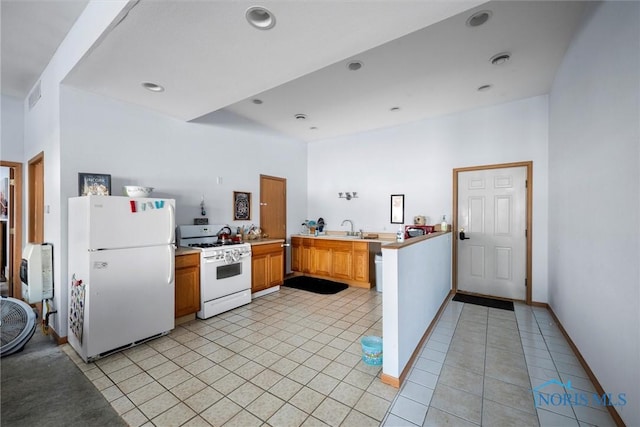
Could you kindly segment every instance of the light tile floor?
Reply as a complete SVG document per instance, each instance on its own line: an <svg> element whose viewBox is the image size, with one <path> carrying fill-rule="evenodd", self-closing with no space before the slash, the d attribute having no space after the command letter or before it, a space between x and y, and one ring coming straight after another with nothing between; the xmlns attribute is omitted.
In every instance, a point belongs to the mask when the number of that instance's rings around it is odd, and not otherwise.
<svg viewBox="0 0 640 427"><path fill-rule="evenodd" d="M383 423L386 426L563 426L616 426L605 408L593 401L594 387L547 309L515 304L515 312L450 301L417 359ZM574 404L561 399L566 395L572 396ZM576 399L576 395L584 396L588 401Z"/></svg>
<svg viewBox="0 0 640 427"><path fill-rule="evenodd" d="M517 304L515 313L451 301L415 361L407 379L399 391L380 382L380 369L361 362L360 338L365 335L381 335L382 293L351 288L334 295L320 295L282 287L279 292L256 299L250 304L206 320L197 320L179 326L168 335L86 365L68 344L63 348L128 424L135 426L321 426L522 425L565 426L614 425L609 415L599 407L547 406L536 408L531 388L554 378L565 383L570 379L574 388L590 392L593 387L546 310ZM565 392L562 387L554 384L543 390L548 393Z"/></svg>

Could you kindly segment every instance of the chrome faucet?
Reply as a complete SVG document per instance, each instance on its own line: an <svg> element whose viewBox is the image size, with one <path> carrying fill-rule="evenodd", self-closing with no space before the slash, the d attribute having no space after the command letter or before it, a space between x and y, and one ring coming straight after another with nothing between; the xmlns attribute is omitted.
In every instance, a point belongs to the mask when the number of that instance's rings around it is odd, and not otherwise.
<svg viewBox="0 0 640 427"><path fill-rule="evenodd" d="M341 224L341 226L344 226L347 221L348 223L349 221L351 230L350 233L347 235L354 235L354 226L352 221L348 219L345 219Z"/></svg>

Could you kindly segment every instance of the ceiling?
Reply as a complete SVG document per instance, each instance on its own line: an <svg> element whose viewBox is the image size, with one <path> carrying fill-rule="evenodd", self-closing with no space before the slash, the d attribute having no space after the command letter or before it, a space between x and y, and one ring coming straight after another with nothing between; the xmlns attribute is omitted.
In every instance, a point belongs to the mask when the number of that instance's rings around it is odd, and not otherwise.
<svg viewBox="0 0 640 427"><path fill-rule="evenodd" d="M56 50L88 2L88 0L1 0L0 7L1 20L0 24L1 56L1 91L3 95L24 99L32 88L53 56Z"/></svg>
<svg viewBox="0 0 640 427"><path fill-rule="evenodd" d="M548 93L557 68L582 17L585 2L529 1L377 1L359 0L347 2L313 0L301 2L281 1L173 1L132 0L120 20L64 80L65 84L141 106L184 120L205 121L235 115L306 142L385 127ZM244 15L248 7L258 4L267 8L276 17L276 25L268 31L250 27ZM475 11L490 10L490 20L476 28L464 24ZM502 65L491 65L490 57L507 51L512 57ZM163 85L164 92L150 92L142 87L143 81ZM360 70L352 71L346 66L354 60L362 62ZM492 85L488 91L477 91L482 85ZM5 0L3 4L3 25L5 20ZM5 59L3 38L3 71Z"/></svg>

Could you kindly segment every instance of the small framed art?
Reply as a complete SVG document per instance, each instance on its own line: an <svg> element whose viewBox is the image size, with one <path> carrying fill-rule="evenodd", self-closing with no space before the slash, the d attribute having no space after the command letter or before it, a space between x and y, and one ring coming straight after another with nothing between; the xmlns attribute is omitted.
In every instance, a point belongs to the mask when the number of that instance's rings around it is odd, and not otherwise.
<svg viewBox="0 0 640 427"><path fill-rule="evenodd" d="M394 195L391 195L391 224L404 224L404 194L398 194Z"/></svg>
<svg viewBox="0 0 640 427"><path fill-rule="evenodd" d="M111 175L107 174L83 173L78 173L78 191L80 196L93 195L111 195Z"/></svg>
<svg viewBox="0 0 640 427"><path fill-rule="evenodd" d="M251 220L251 192L241 192L233 191L233 198L234 220Z"/></svg>

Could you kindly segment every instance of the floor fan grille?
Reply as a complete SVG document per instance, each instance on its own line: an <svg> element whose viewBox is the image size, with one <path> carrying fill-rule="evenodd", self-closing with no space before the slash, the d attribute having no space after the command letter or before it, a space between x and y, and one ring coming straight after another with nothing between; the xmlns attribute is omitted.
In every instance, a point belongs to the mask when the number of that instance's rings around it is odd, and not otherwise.
<svg viewBox="0 0 640 427"><path fill-rule="evenodd" d="M0 319L1 339L0 356L6 356L22 349L34 334L36 325L36 316L32 308L27 304L20 300L8 297L1 297L0 302Z"/></svg>

